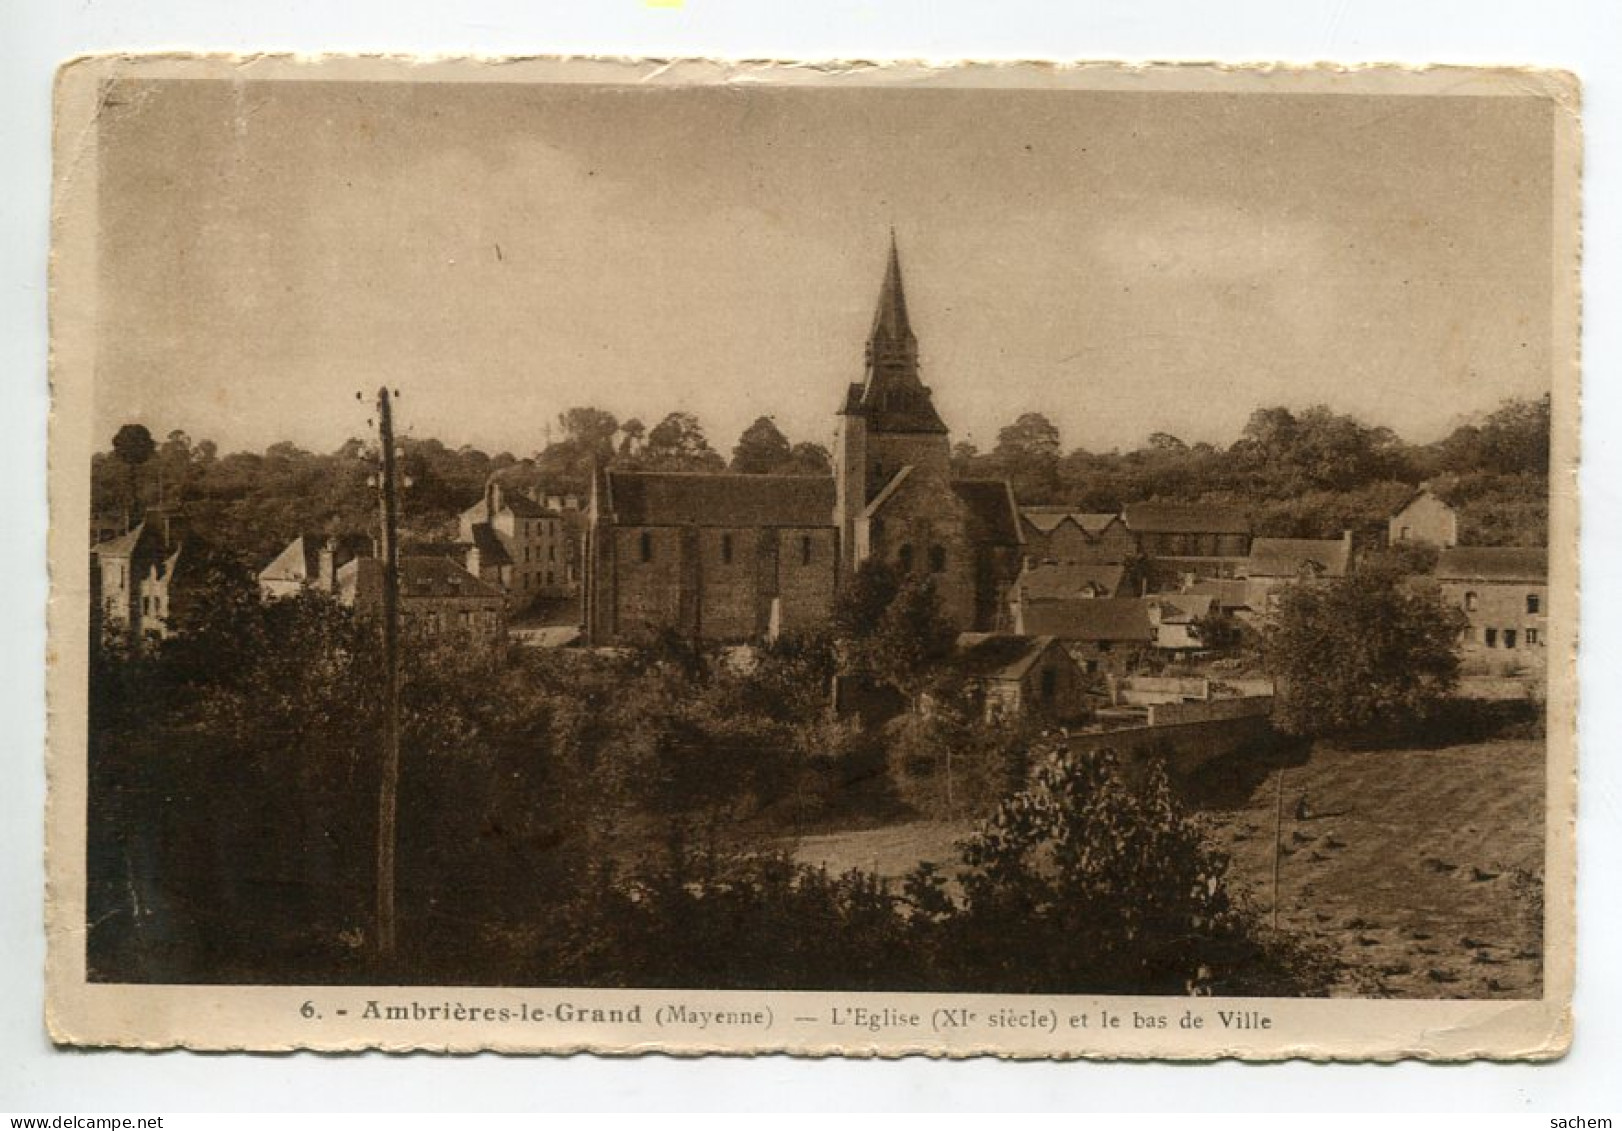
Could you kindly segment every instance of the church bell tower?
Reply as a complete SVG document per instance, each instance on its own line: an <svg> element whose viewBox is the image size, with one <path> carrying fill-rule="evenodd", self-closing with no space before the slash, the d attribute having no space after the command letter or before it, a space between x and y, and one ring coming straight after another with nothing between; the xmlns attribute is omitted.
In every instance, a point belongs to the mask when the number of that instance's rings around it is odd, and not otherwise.
<svg viewBox="0 0 1622 1131"><path fill-rule="evenodd" d="M892 229L888 260L866 349L864 381L849 386L839 417L834 458L836 481L836 523L840 527L843 564L849 570L856 566L856 525L869 501L905 467L946 480L950 477L949 432L933 406L930 390L920 380L917 341L910 325L897 245Z"/></svg>

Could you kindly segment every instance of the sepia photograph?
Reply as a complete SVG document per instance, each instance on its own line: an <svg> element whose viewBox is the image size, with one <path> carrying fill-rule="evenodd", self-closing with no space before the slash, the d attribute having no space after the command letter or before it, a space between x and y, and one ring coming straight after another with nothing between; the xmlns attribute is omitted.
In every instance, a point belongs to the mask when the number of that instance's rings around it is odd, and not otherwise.
<svg viewBox="0 0 1622 1131"><path fill-rule="evenodd" d="M51 1029L62 1044L1145 1057L1557 1057L1570 1040L1577 558L1577 83L1557 71L993 66L804 68L579 60L514 64L114 55L76 60L58 75L52 324Z"/></svg>

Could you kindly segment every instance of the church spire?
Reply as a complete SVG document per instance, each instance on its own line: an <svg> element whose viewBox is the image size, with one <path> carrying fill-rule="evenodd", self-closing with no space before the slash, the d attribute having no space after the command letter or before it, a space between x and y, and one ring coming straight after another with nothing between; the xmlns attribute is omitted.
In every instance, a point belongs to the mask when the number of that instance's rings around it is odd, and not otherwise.
<svg viewBox="0 0 1622 1131"><path fill-rule="evenodd" d="M850 411L857 411L868 418L869 428L876 431L945 434L947 430L933 406L929 391L919 377L918 344L910 325L895 234L892 227L887 266L866 350L866 375L863 384L852 388Z"/></svg>
<svg viewBox="0 0 1622 1131"><path fill-rule="evenodd" d="M881 342L893 346L911 345L915 350L916 342L909 323L895 232L892 226L888 262L869 340L870 358Z"/></svg>

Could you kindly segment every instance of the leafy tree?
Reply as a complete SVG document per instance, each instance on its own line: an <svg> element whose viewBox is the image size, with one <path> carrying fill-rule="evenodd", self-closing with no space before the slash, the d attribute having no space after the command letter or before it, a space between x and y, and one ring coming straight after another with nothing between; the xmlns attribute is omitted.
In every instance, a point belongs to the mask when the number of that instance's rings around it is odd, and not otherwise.
<svg viewBox="0 0 1622 1131"><path fill-rule="evenodd" d="M780 474L805 475L828 475L832 473L832 461L827 448L820 444L807 441L802 441L794 444L791 449L787 461L775 470Z"/></svg>
<svg viewBox="0 0 1622 1131"><path fill-rule="evenodd" d="M1266 632L1264 654L1279 684L1274 723L1289 733L1308 735L1397 730L1430 717L1452 696L1460 670L1456 643L1464 622L1462 612L1443 606L1435 595L1411 586L1396 572L1371 568L1322 584L1292 586L1284 591L1276 619Z"/></svg>
<svg viewBox="0 0 1622 1131"><path fill-rule="evenodd" d="M916 904L939 912L943 963L967 966L969 985L991 977L1002 992L1209 992L1236 975L1254 975L1269 966L1254 923L1239 911L1229 893L1228 859L1207 844L1199 827L1174 796L1162 765L1150 764L1141 785L1133 786L1110 751L1082 754L1051 748L1038 763L1029 787L1008 799L962 848L961 904L953 909L938 903L940 876L916 872L908 884Z"/></svg>
<svg viewBox="0 0 1622 1131"><path fill-rule="evenodd" d="M651 469L669 471L719 471L725 469L725 461L711 448L697 416L686 412L671 412L649 432L642 459L644 464Z"/></svg>
<svg viewBox="0 0 1622 1131"><path fill-rule="evenodd" d="M889 564L876 557L869 557L860 564L848 583L837 592L830 619L835 635L841 640L858 640L871 635L896 596L901 584L901 577Z"/></svg>
<svg viewBox="0 0 1622 1131"><path fill-rule="evenodd" d="M791 452L789 441L769 417L761 416L744 430L733 450L730 468L733 472L747 474L765 474L775 472L789 460Z"/></svg>
<svg viewBox="0 0 1622 1131"><path fill-rule="evenodd" d="M935 681L955 648L956 629L946 616L932 577L914 574L905 577L869 636L855 644L859 664L868 675L903 692L917 712L924 694Z"/></svg>
<svg viewBox="0 0 1622 1131"><path fill-rule="evenodd" d="M647 428L640 419L633 417L622 423L620 427L620 440L617 453L623 458L629 459L640 455L646 440Z"/></svg>
<svg viewBox="0 0 1622 1131"><path fill-rule="evenodd" d="M999 430L997 444L992 454L994 462L1013 483L1017 497L1023 500L1039 501L1051 499L1058 489L1057 471L1061 449L1059 429L1044 415L1039 413L1024 413L1012 424Z"/></svg>
<svg viewBox="0 0 1622 1131"><path fill-rule="evenodd" d="M114 453L127 469L127 514L132 525L139 508L139 475L141 467L151 460L156 451L156 444L150 432L144 425L133 423L122 426L111 442Z"/></svg>

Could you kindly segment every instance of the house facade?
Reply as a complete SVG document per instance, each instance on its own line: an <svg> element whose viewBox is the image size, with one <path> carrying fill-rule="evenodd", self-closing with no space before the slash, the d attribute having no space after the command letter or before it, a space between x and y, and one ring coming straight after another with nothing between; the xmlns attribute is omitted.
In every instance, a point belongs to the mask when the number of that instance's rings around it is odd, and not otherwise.
<svg viewBox="0 0 1622 1131"><path fill-rule="evenodd" d="M484 645L497 645L505 639L507 598L499 588L476 577L450 558L431 555L402 557L399 561L399 615L403 631L432 638L461 639ZM383 567L380 558L359 556L337 569L335 594L339 602L364 615L380 615L383 605Z"/></svg>
<svg viewBox="0 0 1622 1131"><path fill-rule="evenodd" d="M1135 540L1138 551L1152 561L1153 589L1179 589L1198 579L1236 577L1251 551L1252 529L1249 517L1236 508L1201 504L1142 502L1127 505L1122 519Z"/></svg>
<svg viewBox="0 0 1622 1131"><path fill-rule="evenodd" d="M1420 488L1388 521L1388 542L1394 546L1407 544L1428 545L1444 549L1458 545L1458 517L1456 509L1437 496L1428 488Z"/></svg>
<svg viewBox="0 0 1622 1131"><path fill-rule="evenodd" d="M932 577L947 615L961 631L995 627L1021 563L1022 537L1011 488L1001 480L955 480L950 473L950 435L920 377L917 340L911 327L894 241L867 345L865 379L848 387L839 410L832 477L599 471L594 477L585 537L584 618L588 643L609 645L664 627L707 641L743 641L821 623L830 615L839 587L869 558L881 559L903 573Z"/></svg>
<svg viewBox="0 0 1622 1131"><path fill-rule="evenodd" d="M1033 717L1062 722L1075 720L1087 713L1087 678L1062 644L1052 636L1027 637L998 633L966 633L959 636L954 664L987 724L1006 719Z"/></svg>
<svg viewBox="0 0 1622 1131"><path fill-rule="evenodd" d="M184 587L184 573L190 557L183 539L170 542L161 526L143 521L125 533L91 548L91 604L105 625L136 640L151 634L168 636L176 599Z"/></svg>
<svg viewBox="0 0 1622 1131"><path fill-rule="evenodd" d="M1119 516L1112 513L1091 513L1050 506L1021 507L1020 516L1026 549L1025 558L1028 565L1057 564L1121 564L1135 551L1135 539Z"/></svg>
<svg viewBox="0 0 1622 1131"><path fill-rule="evenodd" d="M1541 548L1456 547L1442 551L1434 574L1443 603L1462 611L1466 622L1460 641L1461 658L1467 669L1509 673L1521 669L1546 670L1548 612L1547 549Z"/></svg>
<svg viewBox="0 0 1622 1131"><path fill-rule="evenodd" d="M458 516L458 538L466 548L466 570L505 593L514 609L529 605L539 598L565 597L577 579L571 543L579 523L560 506L552 507L522 492L505 488L494 476L487 482L484 496Z"/></svg>
<svg viewBox="0 0 1622 1131"><path fill-rule="evenodd" d="M291 597L310 590L331 593L335 591L337 570L355 558L372 555L373 547L370 538L313 534L299 535L257 574L262 595L268 600Z"/></svg>

